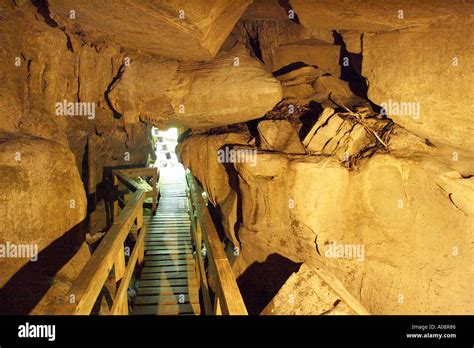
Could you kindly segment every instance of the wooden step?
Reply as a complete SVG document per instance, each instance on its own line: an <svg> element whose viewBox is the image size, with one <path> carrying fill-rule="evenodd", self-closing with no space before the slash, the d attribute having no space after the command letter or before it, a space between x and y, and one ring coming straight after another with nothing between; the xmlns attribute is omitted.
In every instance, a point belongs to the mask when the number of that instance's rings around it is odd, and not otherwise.
<svg viewBox="0 0 474 348"><path fill-rule="evenodd" d="M190 272L185 271L184 272L180 272L158 273L142 273L140 277L141 280L158 280L179 279L189 279L191 283L196 281L196 276L194 272L190 273Z"/></svg>
<svg viewBox="0 0 474 348"><path fill-rule="evenodd" d="M194 265L184 265L176 266L172 265L174 266L145 266L142 270L142 274L145 273L166 273L179 272L194 271Z"/></svg>
<svg viewBox="0 0 474 348"><path fill-rule="evenodd" d="M155 304L179 304L192 303L199 304L199 297L183 293L182 294L176 293L177 294L163 295L140 295L135 298L134 305Z"/></svg>
<svg viewBox="0 0 474 348"><path fill-rule="evenodd" d="M167 261L186 260L190 260L194 262L194 258L192 254L169 254L167 255L147 255L143 258L145 262L150 261Z"/></svg>
<svg viewBox="0 0 474 348"><path fill-rule="evenodd" d="M194 268L195 263L193 259L184 259L180 260L174 260L154 261L150 261L146 260L144 261L145 267L151 267L156 266L154 267L167 266L177 266L192 265Z"/></svg>
<svg viewBox="0 0 474 348"><path fill-rule="evenodd" d="M193 249L190 244L172 245L168 245L170 244L165 245L161 244L158 242L147 242L149 241L145 242L145 248L149 250L180 250L191 251L191 253Z"/></svg>
<svg viewBox="0 0 474 348"><path fill-rule="evenodd" d="M183 294L187 294L194 295L198 296L199 291L197 287L193 287L189 288L186 286L169 286L165 287L139 287L137 291L137 295L164 295Z"/></svg>
<svg viewBox="0 0 474 348"><path fill-rule="evenodd" d="M138 305L133 308L133 315L168 315L191 314L200 314L200 308L199 304L170 304L168 305Z"/></svg>
<svg viewBox="0 0 474 348"><path fill-rule="evenodd" d="M170 287L181 286L194 287L198 287L198 282L193 280L189 281L188 279L184 278L177 278L175 279L167 279L155 280L157 279L149 280L139 280L138 285L139 288L152 287Z"/></svg>
<svg viewBox="0 0 474 348"><path fill-rule="evenodd" d="M155 250L151 249L149 250L145 248L145 255L162 255L181 254L186 254L192 256L192 254L190 251L176 250Z"/></svg>

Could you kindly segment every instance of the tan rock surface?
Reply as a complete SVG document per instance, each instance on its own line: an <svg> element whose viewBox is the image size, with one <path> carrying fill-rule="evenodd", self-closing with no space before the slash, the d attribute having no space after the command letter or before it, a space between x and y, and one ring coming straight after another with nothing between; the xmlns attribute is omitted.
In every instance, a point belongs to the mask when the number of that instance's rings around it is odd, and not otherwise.
<svg viewBox="0 0 474 348"><path fill-rule="evenodd" d="M369 0L350 0L342 2L336 2L329 0L318 1L290 0L290 4L295 11L303 25L310 29L344 29L362 31L374 31L396 29L417 26L422 26L447 22L452 23L470 21L474 15L472 3L460 0L446 2L442 0L438 0L415 2L408 0L389 1Z"/></svg>
<svg viewBox="0 0 474 348"><path fill-rule="evenodd" d="M131 0L125 2L117 1L95 1L53 0L48 3L53 17L63 26L72 32L79 32L85 34L86 39L92 42L109 41L116 43L124 47L135 49L147 53L183 60L209 60L214 57L237 21L251 1L247 0L230 1L226 0L214 0L202 2L192 1L169 1L163 2ZM71 11L75 11L74 18L71 18Z"/></svg>
<svg viewBox="0 0 474 348"><path fill-rule="evenodd" d="M364 47L362 73L369 81L368 97L376 104L386 106L388 116L397 123L418 135L427 138L434 143L442 143L467 149L474 147L474 127L470 121L471 103L466 101L471 100L474 93L474 64L469 54L474 51L474 43L464 38L474 36L474 25L468 26L460 26L454 31L450 28L438 27L430 32L409 31L364 35Z"/></svg>
<svg viewBox="0 0 474 348"><path fill-rule="evenodd" d="M258 129L260 135L261 147L264 150L269 150L289 153L298 154L305 154L306 152L304 146L302 145L297 132L297 129L285 120L267 120L259 122Z"/></svg>
<svg viewBox="0 0 474 348"><path fill-rule="evenodd" d="M242 122L262 116L282 99L280 83L270 75L256 59L252 58L242 46L236 46L230 52L222 53L210 62L188 62L180 63L154 58L139 59L126 68L121 78L112 88L109 96L115 109L126 116L126 122L136 122L140 116L158 126L178 125L195 128L207 128Z"/></svg>
<svg viewBox="0 0 474 348"><path fill-rule="evenodd" d="M261 167L282 161L282 155L275 154L269 161L270 154L259 156L255 170L241 164L238 169L242 194L242 227L238 234L242 245L242 257L237 260L236 269L244 270L254 257L261 259L272 253L277 252L295 262L316 258L340 279L346 287L372 313L433 313L472 313L472 269L469 265L473 250L462 246L464 254L458 253L460 245L466 246L472 242L472 220L462 202L467 202L459 192L472 184L471 180L458 178L453 180L446 177L447 167L438 166L439 173L433 172L432 164L401 160L388 156L377 156L371 159L357 172L351 173L329 159L323 161L311 158L291 161L281 175L272 164L271 179L262 179ZM364 258L360 262L355 258L326 258L325 247L333 243L364 246ZM463 182L462 189L439 189L442 179L455 186ZM450 202L447 192L451 192L452 201L460 203L457 207ZM275 209L279 214L271 213Z"/></svg>
<svg viewBox="0 0 474 348"><path fill-rule="evenodd" d="M246 133L229 133L211 136L201 135L195 135L188 138L182 143L178 145L177 152L183 165L191 170L193 174L200 182L207 192L209 199L219 212L223 221L223 225L226 234L236 247L239 244L235 234L238 229L238 213L237 209L238 195L236 191L236 185L235 178L227 171L234 170L231 162L224 163L220 160L226 160L226 155L236 144L247 144L250 140L250 135ZM224 157L219 157L219 151L223 151ZM214 175L208 175L211 171Z"/></svg>
<svg viewBox="0 0 474 348"><path fill-rule="evenodd" d="M339 78L340 72L339 58L340 52L340 46L329 44L323 41L313 39L309 39L278 46L274 51L273 56L273 71L277 71L280 69L293 63L302 62L308 65L313 65Z"/></svg>
<svg viewBox="0 0 474 348"><path fill-rule="evenodd" d="M299 270L291 275L282 287L277 294L260 314L267 315L352 315L357 314L347 304L319 275L313 267L304 263Z"/></svg>
<svg viewBox="0 0 474 348"><path fill-rule="evenodd" d="M55 265L51 258L52 254L57 253L56 258L58 267L64 270L57 275L58 279L72 281L88 259L87 253L81 253L72 264L67 264L67 255L73 256L81 244L81 235L73 229L86 217L86 198L83 186L76 166L74 157L68 148L48 140L26 137L3 136L1 140L0 155L0 187L2 187L0 198L0 220L3 227L0 233L0 242L1 246L14 245L18 251L21 245L32 247L31 251L38 250L37 261L32 261L27 257L7 257L3 255L1 259L0 280L2 299L1 303L2 313L29 313L36 304L33 299L41 299L43 289L49 289L56 276ZM50 301L54 299L43 298L43 301ZM62 241L67 239L70 243Z"/></svg>

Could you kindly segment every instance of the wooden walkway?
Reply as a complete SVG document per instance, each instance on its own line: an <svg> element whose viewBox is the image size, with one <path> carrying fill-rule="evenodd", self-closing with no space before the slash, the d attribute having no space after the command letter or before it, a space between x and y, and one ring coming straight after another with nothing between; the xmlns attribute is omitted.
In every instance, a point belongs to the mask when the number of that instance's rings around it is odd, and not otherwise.
<svg viewBox="0 0 474 348"><path fill-rule="evenodd" d="M184 171L181 166L178 167L166 168L161 169L160 182L160 198L157 211L154 216L144 216L144 223L147 224L148 230L145 240L145 251L144 264L138 284L138 289L133 308L133 314L166 315L189 314L200 314L200 310L198 290L198 280L196 275L190 231L190 223L186 191L186 181Z"/></svg>

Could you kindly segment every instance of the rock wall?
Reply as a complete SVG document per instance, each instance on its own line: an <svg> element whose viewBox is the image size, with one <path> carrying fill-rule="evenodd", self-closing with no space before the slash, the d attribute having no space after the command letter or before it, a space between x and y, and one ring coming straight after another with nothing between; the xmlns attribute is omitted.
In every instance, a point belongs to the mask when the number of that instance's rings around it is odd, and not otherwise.
<svg viewBox="0 0 474 348"><path fill-rule="evenodd" d="M232 144L232 149L257 153L251 162L235 160L223 164L216 161L216 149L224 148L236 133L220 134L216 147L201 146L217 139L213 131L185 139L181 145L183 161L202 182L217 207L229 196L227 183L232 182L232 211L237 211L236 231L228 238L239 251L233 266L247 306L252 313L299 313L303 305L312 315L325 311L302 304L309 298L319 302L327 294L317 279L309 280L298 272L300 264L332 274L372 314L473 314L473 233L472 202L474 198L473 159L469 114L473 67L468 57L474 48L462 38L472 37L472 5L459 0L449 5L440 2L420 3L404 2L348 1L343 4L291 0L284 12L273 2L258 2L250 6L232 33L282 83L282 102L260 119L247 123L252 138L246 143ZM206 163L214 163L210 172L189 154L195 147ZM296 19L285 18L289 9L295 11ZM289 295L300 296L290 305L286 300ZM271 12L261 11L270 3ZM326 51L314 46L315 39Z"/></svg>
<svg viewBox="0 0 474 348"><path fill-rule="evenodd" d="M360 162L355 170L350 170L335 158L259 151L255 163L233 163L235 170L223 175L224 165L210 171L194 163L190 166L217 203L226 196L218 196L227 187L226 183L238 179L236 208L240 213L239 228L236 235L240 252L234 264L235 273L243 276L254 263L263 264L272 255L276 253L296 263L312 262L338 277L349 291L373 314L463 314L472 313L472 229L473 223L471 203L474 198L474 181L469 177L465 178L451 166L451 160L445 157L443 163L428 156L433 150L426 145L420 145L425 151L424 156L416 159L400 158L392 154L377 154ZM359 254L337 256L335 251L338 245L358 248ZM200 143L212 140L213 136L207 139L188 137L183 148L194 148ZM216 159L215 149L199 147L201 153L210 163ZM393 136L393 146L399 146L398 138ZM266 284L261 277L257 284Z"/></svg>
<svg viewBox="0 0 474 348"><path fill-rule="evenodd" d="M2 2L0 28L2 47L0 54L0 74L2 82L0 89L0 163L1 172L0 245L5 246L33 245L38 247L38 260L34 262L28 257L2 255L0 281L1 290L0 313L52 313L58 304L57 299L64 295L91 255L85 241L86 232L96 233L106 228L104 168L121 164L144 164L151 149L149 139L149 126L141 122L126 128L123 121L108 105L107 92L127 54L114 44L87 44L78 37L60 27L50 16L44 2L32 2ZM90 231L86 223L87 201L85 189L89 170L94 172L98 202L94 224ZM75 109L72 114L60 109L56 103L86 103L84 109ZM87 168L87 143L94 147L95 159L93 168Z"/></svg>

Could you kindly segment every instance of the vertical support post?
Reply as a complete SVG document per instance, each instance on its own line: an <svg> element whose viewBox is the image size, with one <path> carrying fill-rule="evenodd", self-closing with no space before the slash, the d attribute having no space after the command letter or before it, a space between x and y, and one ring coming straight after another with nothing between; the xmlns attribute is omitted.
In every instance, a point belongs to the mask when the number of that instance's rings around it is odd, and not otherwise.
<svg viewBox="0 0 474 348"><path fill-rule="evenodd" d="M137 231L143 227L143 207L140 207L137 213L136 221Z"/></svg>
<svg viewBox="0 0 474 348"><path fill-rule="evenodd" d="M217 293L215 294L214 305L214 314L217 315L222 315L222 312L220 304L219 294Z"/></svg>
<svg viewBox="0 0 474 348"><path fill-rule="evenodd" d="M114 190L117 196L115 198L114 196L113 209L113 223L116 223L118 218L118 188L119 182L117 177L114 172L113 175L113 180Z"/></svg>
<svg viewBox="0 0 474 348"><path fill-rule="evenodd" d="M87 142L87 164L88 176L87 180L88 206L88 231L90 234L94 234L93 227L95 220L96 207L97 203L96 191L95 168L95 158L94 147L91 134L90 136L89 134Z"/></svg>
<svg viewBox="0 0 474 348"><path fill-rule="evenodd" d="M158 175L157 171L154 171L153 174L152 183L153 187L152 208L152 214L154 215L156 211L157 205L157 175Z"/></svg>
<svg viewBox="0 0 474 348"><path fill-rule="evenodd" d="M122 247L118 253L114 262L114 267L115 281L118 287L120 281L122 278L125 272L126 267L125 262L125 257L124 248Z"/></svg>

